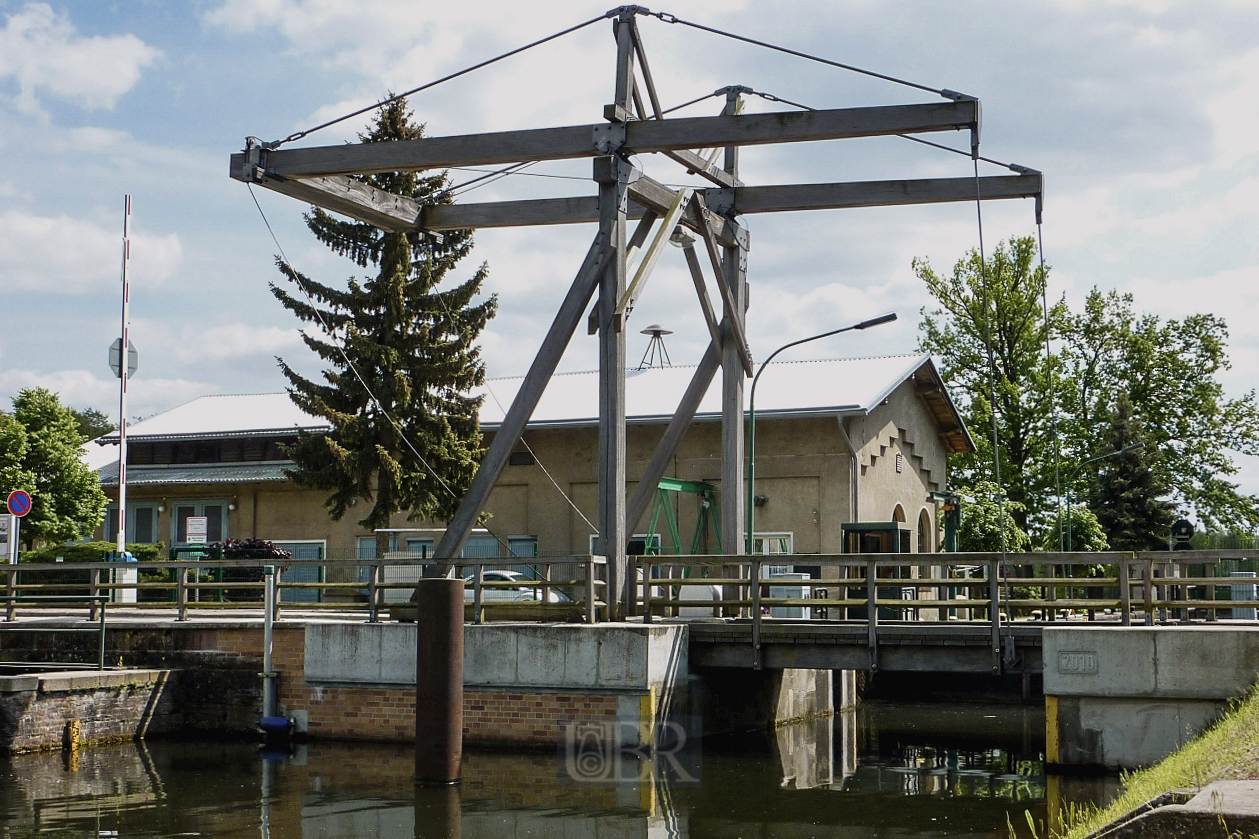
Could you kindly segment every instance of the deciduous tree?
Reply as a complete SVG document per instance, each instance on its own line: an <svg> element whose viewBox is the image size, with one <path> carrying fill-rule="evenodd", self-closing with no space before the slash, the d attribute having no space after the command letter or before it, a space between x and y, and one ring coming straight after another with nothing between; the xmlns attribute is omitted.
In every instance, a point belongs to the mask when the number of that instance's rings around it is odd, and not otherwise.
<svg viewBox="0 0 1259 839"><path fill-rule="evenodd" d="M37 541L57 542L88 537L101 521L108 503L96 476L79 457L84 440L71 411L60 405L57 395L43 388L22 390L13 401L14 419L24 430L27 446L20 467L32 477L32 509L22 522L21 537L28 549Z"/></svg>

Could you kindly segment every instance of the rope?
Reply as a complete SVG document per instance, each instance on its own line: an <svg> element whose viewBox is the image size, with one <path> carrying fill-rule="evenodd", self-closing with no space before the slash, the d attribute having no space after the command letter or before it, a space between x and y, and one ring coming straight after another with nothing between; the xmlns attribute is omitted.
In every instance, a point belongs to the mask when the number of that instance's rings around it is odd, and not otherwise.
<svg viewBox="0 0 1259 839"><path fill-rule="evenodd" d="M985 347L988 363L994 474L998 512L998 524L1002 557L998 567L1002 579L1008 615L1009 582L1005 572L1006 556L1008 547L1004 525L1006 516L1000 462L1000 451L997 418L996 379L996 366L992 346L991 324L989 310L989 294L985 262L985 251L982 218L982 200L977 158L974 163L981 290Z"/></svg>
<svg viewBox="0 0 1259 839"><path fill-rule="evenodd" d="M841 69L869 76L938 95L949 99L968 98L954 91L934 88L892 76L835 61L807 53L699 24L694 22L681 19L671 14L660 12L654 13L641 10L641 12L669 24L679 24L717 35L790 55Z"/></svg>
<svg viewBox="0 0 1259 839"><path fill-rule="evenodd" d="M535 47L584 28L608 17L608 14L604 14L476 64L373 104L299 132L294 133L283 139L266 145L267 148L274 148L305 137L315 132L376 109L419 92L429 89Z"/></svg>
<svg viewBox="0 0 1259 839"><path fill-rule="evenodd" d="M1043 253L1042 222L1037 218L1037 243L1042 283L1042 302L1045 324L1045 348L1049 389L1051 433L1054 444L1054 471L1057 512L1059 552L1064 552L1063 510L1060 477L1060 468L1061 446L1058 428L1057 407L1050 344L1049 316L1047 302L1047 281Z"/></svg>
<svg viewBox="0 0 1259 839"><path fill-rule="evenodd" d="M315 303L313 297L300 279L300 275L293 268L254 192L252 184L247 184L252 199L274 243L279 251L280 257L290 277L295 281L310 305L321 327L337 349L346 365L363 388L378 411L390 424L414 456L451 497L456 499L460 498L447 483L419 452L407 437L399 423L387 412L347 353L342 342L334 330L327 324ZM486 531L501 545L511 551L508 543L486 526ZM447 307L448 317L450 313Z"/></svg>

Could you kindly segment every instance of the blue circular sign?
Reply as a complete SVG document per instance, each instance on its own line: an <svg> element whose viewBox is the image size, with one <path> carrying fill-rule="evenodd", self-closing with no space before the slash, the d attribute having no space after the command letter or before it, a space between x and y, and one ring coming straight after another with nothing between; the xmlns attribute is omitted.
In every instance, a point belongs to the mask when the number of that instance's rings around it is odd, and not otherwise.
<svg viewBox="0 0 1259 839"><path fill-rule="evenodd" d="M9 495L7 499L7 506L10 513L20 517L24 516L30 512L32 504L30 494L23 490L14 490Z"/></svg>

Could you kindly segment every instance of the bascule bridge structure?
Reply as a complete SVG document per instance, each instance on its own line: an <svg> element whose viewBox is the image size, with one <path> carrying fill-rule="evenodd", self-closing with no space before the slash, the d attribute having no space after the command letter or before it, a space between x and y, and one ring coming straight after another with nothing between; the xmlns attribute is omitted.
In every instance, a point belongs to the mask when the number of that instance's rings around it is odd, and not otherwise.
<svg viewBox="0 0 1259 839"><path fill-rule="evenodd" d="M1040 172L1011 164L1012 175L860 182L748 185L738 163L741 147L895 135L911 137L940 132L968 132L971 158L979 159L981 108L975 96L913 85L940 97L935 103L744 114L745 86L724 88L724 105L717 116L667 117L652 76L638 19L648 15L671 23L686 22L636 6L624 6L584 25L610 19L615 37L615 87L599 121L589 124L377 143L290 148L249 138L245 151L231 155L231 176L386 230L431 232L488 227L569 224L597 224L593 239L518 392L434 554L439 562L457 557L568 344L584 319L599 341L599 544L609 563L609 602L633 609L625 555L627 539L647 511L671 457L719 369L722 376L722 487L740 488L744 480L744 384L754 373L754 357L747 340L749 235L740 218L749 214L1018 198L1034 198L1039 218L1043 193ZM632 497L626 498L626 324L669 240L682 247L711 341ZM362 177L375 173L590 158L596 195L428 206L369 186ZM663 155L707 185L674 189L644 174L630 156ZM721 492L721 542L730 552L742 545L743 491ZM709 296L709 275L719 297Z"/></svg>

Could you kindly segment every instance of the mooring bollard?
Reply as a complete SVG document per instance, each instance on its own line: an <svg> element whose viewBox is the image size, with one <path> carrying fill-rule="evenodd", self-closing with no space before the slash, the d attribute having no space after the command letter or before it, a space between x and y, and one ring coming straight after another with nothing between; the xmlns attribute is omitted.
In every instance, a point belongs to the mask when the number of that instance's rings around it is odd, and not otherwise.
<svg viewBox="0 0 1259 839"><path fill-rule="evenodd" d="M416 758L416 781L430 783L457 783L461 777L462 737L463 722L464 584L463 579L425 578L417 582L415 602L417 611Z"/></svg>

